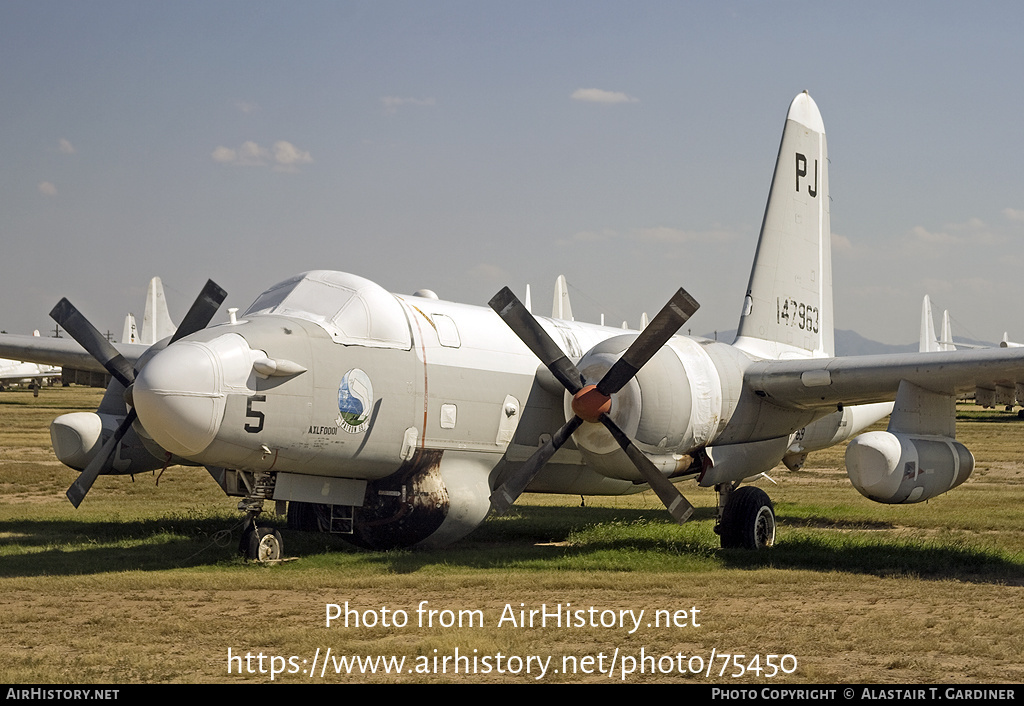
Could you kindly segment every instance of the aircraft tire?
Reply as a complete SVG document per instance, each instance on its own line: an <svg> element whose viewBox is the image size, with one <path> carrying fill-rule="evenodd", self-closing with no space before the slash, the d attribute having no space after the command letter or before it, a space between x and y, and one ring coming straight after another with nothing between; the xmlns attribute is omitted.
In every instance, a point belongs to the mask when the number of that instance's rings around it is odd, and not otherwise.
<svg viewBox="0 0 1024 706"><path fill-rule="evenodd" d="M246 532L248 540L248 546L245 553L247 559L259 562L267 562L281 559L283 555L283 542L280 534L275 528L260 528L253 532Z"/></svg>
<svg viewBox="0 0 1024 706"><path fill-rule="evenodd" d="M289 501L288 505L287 514L288 529L293 530L309 532L321 531L320 523L318 519L317 507L315 504L295 501Z"/></svg>
<svg viewBox="0 0 1024 706"><path fill-rule="evenodd" d="M744 486L734 491L729 499L723 512L720 530L721 544L722 548L741 548L751 550L758 550L768 548L774 544L776 523L773 506L767 494L759 488L751 486Z"/></svg>

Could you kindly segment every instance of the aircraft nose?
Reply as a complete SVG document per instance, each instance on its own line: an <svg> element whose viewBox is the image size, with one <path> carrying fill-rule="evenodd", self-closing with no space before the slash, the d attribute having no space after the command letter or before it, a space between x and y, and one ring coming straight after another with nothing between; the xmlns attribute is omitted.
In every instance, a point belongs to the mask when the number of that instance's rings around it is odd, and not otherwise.
<svg viewBox="0 0 1024 706"><path fill-rule="evenodd" d="M144 428L160 446L178 456L187 457L196 455L206 449L216 436L224 413L225 395L222 389L223 376L219 359L212 347L200 342L178 341L157 354L145 365L136 378L132 393L134 407Z"/></svg>

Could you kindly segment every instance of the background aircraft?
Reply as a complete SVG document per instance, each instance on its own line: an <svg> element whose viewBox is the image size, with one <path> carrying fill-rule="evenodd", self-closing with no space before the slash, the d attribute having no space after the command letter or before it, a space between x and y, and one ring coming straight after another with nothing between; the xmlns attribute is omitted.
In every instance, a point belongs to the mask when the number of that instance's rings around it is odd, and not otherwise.
<svg viewBox="0 0 1024 706"><path fill-rule="evenodd" d="M143 325L141 331L137 326L136 318L132 312L126 315L121 342L126 343L133 343L144 344L148 346L173 335L176 327L171 319L167 308L165 295L160 277L153 277L149 283L143 318Z"/></svg>
<svg viewBox="0 0 1024 706"><path fill-rule="evenodd" d="M37 330L31 337L6 334L0 335L0 355L23 355L28 363L17 360L0 360L0 379L15 382L19 380L61 378L65 381L96 386L106 386L109 381L106 368L73 340L55 338L41 339ZM137 357L153 344L172 335L175 329L168 312L162 283L159 277L153 277L148 286L142 329L138 330L133 313L126 314L122 340L130 356Z"/></svg>
<svg viewBox="0 0 1024 706"><path fill-rule="evenodd" d="M38 395L38 386L47 381L51 382L61 377L61 368L56 366L15 360L0 359L0 389L4 389L8 385L33 383ZM33 332L33 337L39 337L39 330Z"/></svg>
<svg viewBox="0 0 1024 706"><path fill-rule="evenodd" d="M112 346L64 299L51 314L113 378L97 413L62 416L51 425L55 453L68 466L84 470L67 495L78 506L99 473L134 473L172 463L203 465L248 516L242 547L254 559L281 556L281 535L257 522L267 500L286 506L291 526L341 532L358 545L374 548L444 545L468 534L494 509L510 506L523 491L621 495L653 488L677 522L693 511L675 484L684 479L718 491L717 529L724 547L762 548L774 543L775 513L765 492L743 483L783 462L796 469L812 451L844 441L892 411L887 431L861 434L847 446L847 469L854 487L873 500L889 503L920 502L960 485L973 471L974 456L954 438L956 393L994 384L1016 386L1024 373L1024 349L1002 349L834 358L827 154L823 121L811 97L803 92L790 105L734 345L674 334L699 305L681 289L640 333L588 324L566 318L537 318L507 288L496 294L489 309L441 301L429 293L394 295L358 276L330 271L307 272L276 284L230 322L205 329L225 295L209 282L173 336L151 346ZM13 346L0 337L0 354Z"/></svg>
<svg viewBox="0 0 1024 706"><path fill-rule="evenodd" d="M957 350L952 338L949 310L944 310L943 315L941 337L936 336L930 297L925 295L922 302L921 324L919 348L920 352L948 351Z"/></svg>
<svg viewBox="0 0 1024 706"><path fill-rule="evenodd" d="M922 306L920 351L956 350L957 346L972 348L984 348L989 346L965 343L954 344L948 310L944 310L941 338L935 336L930 299L926 294ZM975 402L980 406L987 408L1001 406L1011 412L1015 405L1024 405L1024 386L1018 384L1012 385L1007 381L998 381L991 386L979 385L974 391ZM1004 348L1022 347L1022 345L1008 341L1008 335L1005 331L999 347ZM1017 413L1020 418L1024 419L1024 409Z"/></svg>
<svg viewBox="0 0 1024 706"><path fill-rule="evenodd" d="M61 368L54 366L19 361L0 359L0 390L5 385L27 383L36 381L40 384L44 381L60 378L61 374Z"/></svg>

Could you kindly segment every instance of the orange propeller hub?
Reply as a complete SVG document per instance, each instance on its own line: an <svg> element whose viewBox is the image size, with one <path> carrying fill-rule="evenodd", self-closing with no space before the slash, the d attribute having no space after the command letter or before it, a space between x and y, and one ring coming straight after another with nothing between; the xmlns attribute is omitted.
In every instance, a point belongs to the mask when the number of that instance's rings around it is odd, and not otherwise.
<svg viewBox="0 0 1024 706"><path fill-rule="evenodd" d="M595 423L600 421L600 417L610 411L611 403L611 398L598 390L596 385L587 385L574 395L571 405L573 411L577 416L585 421Z"/></svg>

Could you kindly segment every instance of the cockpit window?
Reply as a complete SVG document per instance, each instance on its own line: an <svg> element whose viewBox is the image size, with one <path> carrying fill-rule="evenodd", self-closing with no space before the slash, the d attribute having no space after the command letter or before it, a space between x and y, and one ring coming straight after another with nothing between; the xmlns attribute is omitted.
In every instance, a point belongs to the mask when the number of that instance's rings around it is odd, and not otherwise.
<svg viewBox="0 0 1024 706"><path fill-rule="evenodd" d="M257 299L246 311L244 315L250 315L264 313L272 313L281 303L296 287L303 279L305 275L300 275L279 283L270 288L260 295Z"/></svg>
<svg viewBox="0 0 1024 706"><path fill-rule="evenodd" d="M311 271L277 284L259 296L243 316L271 314L295 317L313 322L324 328L336 342L350 345L410 349L411 341L408 323L403 308L397 299L377 284L355 275L330 271Z"/></svg>

